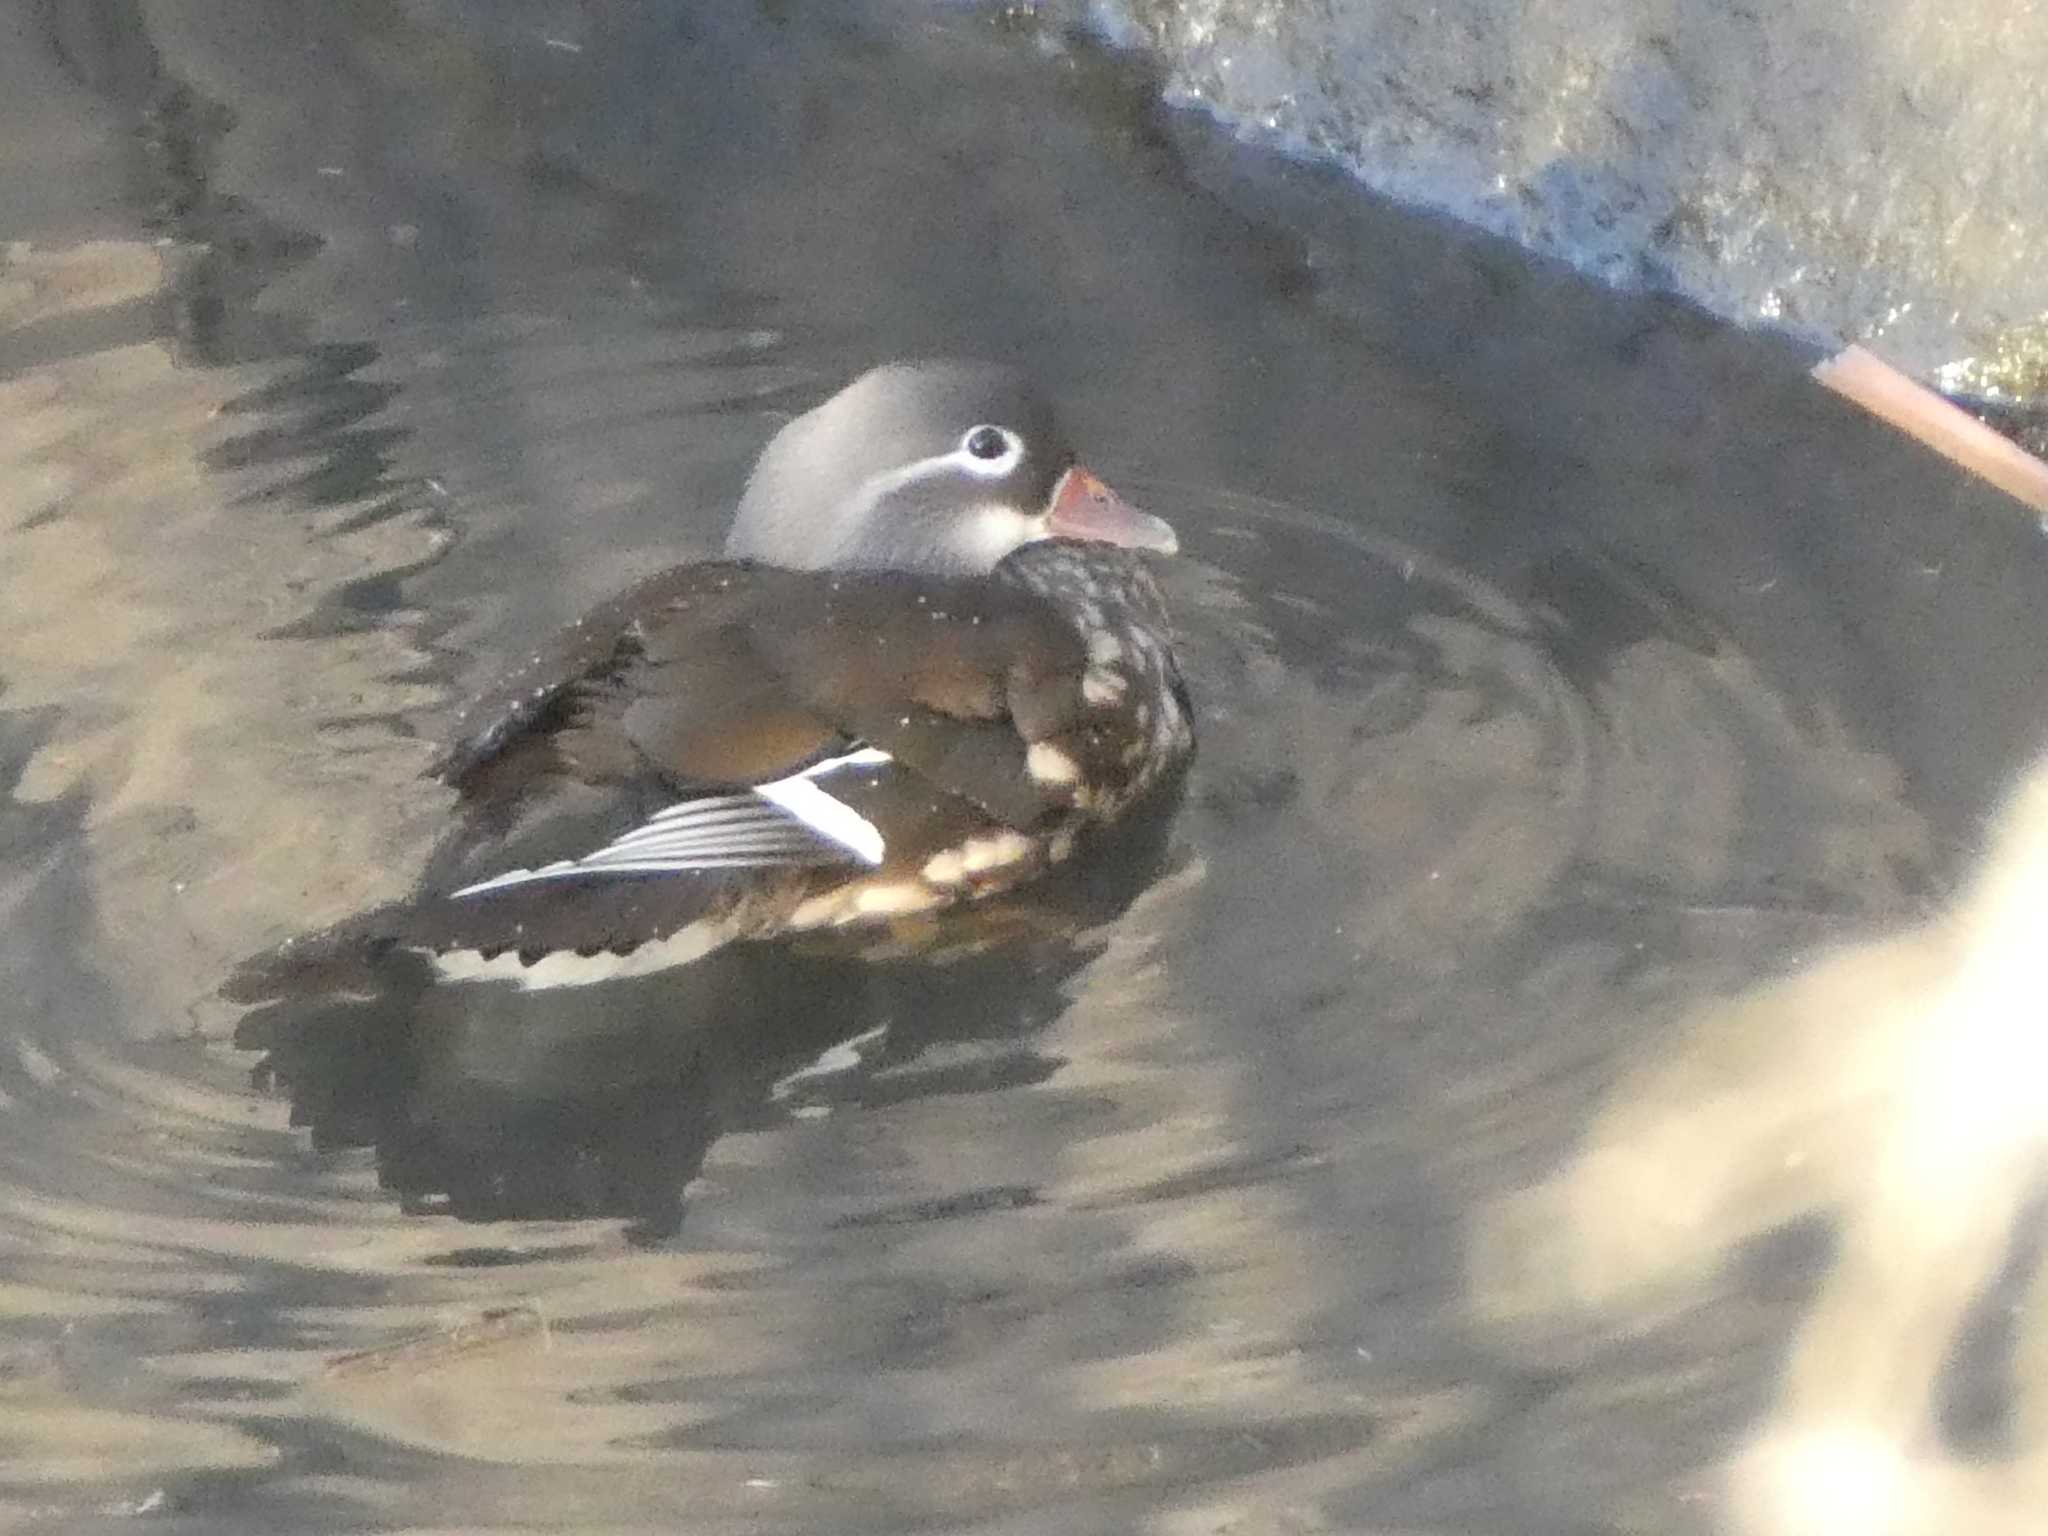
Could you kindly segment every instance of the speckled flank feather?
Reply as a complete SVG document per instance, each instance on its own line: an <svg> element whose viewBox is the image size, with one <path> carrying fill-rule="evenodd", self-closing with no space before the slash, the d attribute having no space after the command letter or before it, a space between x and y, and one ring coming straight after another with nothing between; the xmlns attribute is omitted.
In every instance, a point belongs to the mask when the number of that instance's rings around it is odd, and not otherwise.
<svg viewBox="0 0 2048 1536"><path fill-rule="evenodd" d="M1156 582L1143 560L1129 552L1087 544L1058 543L1028 547L1010 558L997 574L1060 605L1082 638L1087 663L1078 680L1079 712L1071 729L1035 741L1030 749L1044 782L1071 784L1076 805L1084 805L1095 822L1112 820L1184 761L1194 748L1192 709L1170 645L1170 624Z"/></svg>

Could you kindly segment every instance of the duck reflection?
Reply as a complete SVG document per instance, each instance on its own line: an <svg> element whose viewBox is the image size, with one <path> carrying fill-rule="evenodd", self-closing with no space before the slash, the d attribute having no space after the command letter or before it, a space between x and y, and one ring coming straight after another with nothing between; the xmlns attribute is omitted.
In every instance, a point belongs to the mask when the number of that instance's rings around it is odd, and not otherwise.
<svg viewBox="0 0 2048 1536"><path fill-rule="evenodd" d="M308 1129L315 1149L374 1148L379 1183L413 1212L479 1221L624 1217L628 1239L645 1244L674 1235L684 1219L685 1191L719 1135L846 1106L929 1094L992 1091L1048 1078L1060 1065L1033 1044L1033 1033L1065 1008L1067 982L1103 950L1106 925L1167 870L1178 785L1096 850L1028 890L861 943L732 945L677 974L660 974L567 992L525 993L510 985L454 989L430 985L425 967L396 969L375 995L284 998L251 1011L239 1022L236 1044L262 1053L254 1081L290 1096L293 1123Z"/></svg>

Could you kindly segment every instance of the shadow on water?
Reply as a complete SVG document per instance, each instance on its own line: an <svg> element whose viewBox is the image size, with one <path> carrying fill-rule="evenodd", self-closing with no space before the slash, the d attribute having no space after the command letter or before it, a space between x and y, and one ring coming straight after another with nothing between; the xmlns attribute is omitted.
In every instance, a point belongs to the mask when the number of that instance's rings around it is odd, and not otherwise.
<svg viewBox="0 0 2048 1536"><path fill-rule="evenodd" d="M1033 1044L1037 1031L1065 1008L1065 986L1102 951L1101 930L1159 875L1167 857L1172 803L1125 829L1089 863L1022 895L960 915L931 958L895 962L836 957L829 950L737 945L693 965L682 982L671 975L527 999L508 986L497 1004L439 1007L432 990L356 1000L280 1001L249 1012L236 1026L235 1044L262 1054L253 1079L290 1095L293 1125L308 1128L316 1151L373 1146L380 1184L414 1211L485 1222L627 1217L634 1242L672 1238L683 1221L683 1194L719 1134L915 1098L1010 1090L1049 1079L1060 1065ZM1036 1200L1031 1189L1002 1187L946 1196L947 1214Z"/></svg>

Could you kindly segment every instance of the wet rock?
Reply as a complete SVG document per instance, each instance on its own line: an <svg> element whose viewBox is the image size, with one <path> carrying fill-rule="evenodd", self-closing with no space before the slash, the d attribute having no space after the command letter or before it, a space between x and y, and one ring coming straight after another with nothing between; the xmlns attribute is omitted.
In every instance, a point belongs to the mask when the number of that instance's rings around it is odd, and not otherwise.
<svg viewBox="0 0 2048 1536"><path fill-rule="evenodd" d="M1385 0L1343 6L1304 0L1123 0L1124 35L1164 59L1175 95L1249 131L1343 163L1375 189L1476 223L1619 284L1672 288L1731 318L1779 324L1822 341L1863 340L1923 378L1957 358L1998 356L2016 331L2048 310L2048 29L2023 8L1819 0L1753 6L1730 0L1638 5L1615 0Z"/></svg>

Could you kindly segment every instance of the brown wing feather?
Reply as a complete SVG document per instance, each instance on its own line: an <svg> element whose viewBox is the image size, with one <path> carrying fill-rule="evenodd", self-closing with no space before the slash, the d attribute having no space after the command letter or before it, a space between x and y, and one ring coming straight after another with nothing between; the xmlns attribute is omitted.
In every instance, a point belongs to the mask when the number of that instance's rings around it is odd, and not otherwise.
<svg viewBox="0 0 2048 1536"><path fill-rule="evenodd" d="M1087 656L1080 638L1047 602L1029 593L977 583L880 575L832 582L824 602L756 637L766 660L813 712L882 750L936 788L974 804L1006 824L1025 829L1072 802L1069 788L1035 782L1025 763L1028 746L1072 726L1081 713L1080 678Z"/></svg>
<svg viewBox="0 0 2048 1536"><path fill-rule="evenodd" d="M1014 826L1027 827L1072 802L1068 788L1035 783L1025 766L1028 746L1071 730L1080 715L1079 677L1087 659L1080 639L1046 601L1031 593L979 583L885 573L832 575L714 561L667 571L628 591L561 635L464 713L479 722L437 765L438 774L467 795L508 784L517 792L522 775L556 772L597 784L655 777L677 784L746 784L778 779L849 738L867 741L931 784Z"/></svg>
<svg viewBox="0 0 2048 1536"><path fill-rule="evenodd" d="M559 634L462 712L458 722L468 730L429 771L471 798L518 791L529 776L560 773L595 784L657 776L676 782L759 782L787 771L831 741L833 727L791 702L787 688L762 668L746 637L768 611L791 598L791 573L725 562L673 567L629 589Z"/></svg>

